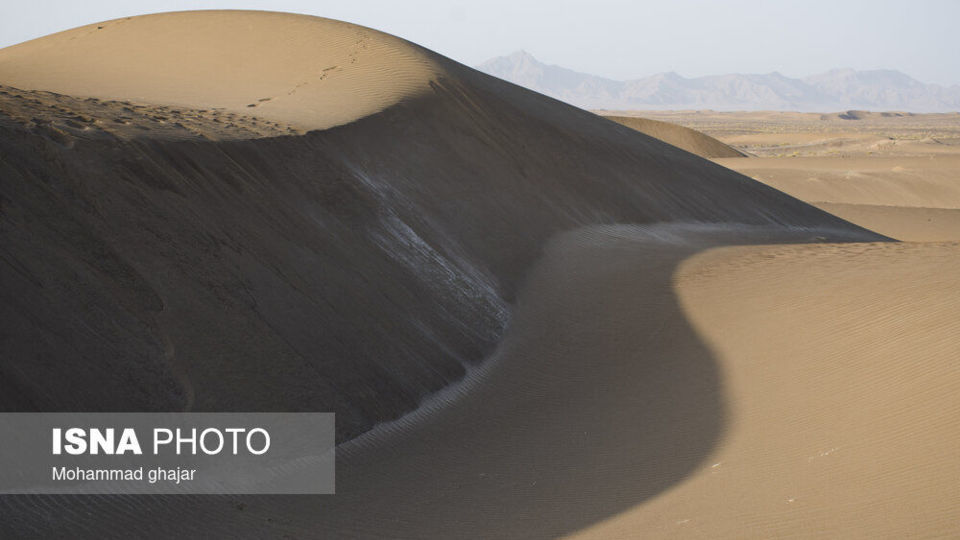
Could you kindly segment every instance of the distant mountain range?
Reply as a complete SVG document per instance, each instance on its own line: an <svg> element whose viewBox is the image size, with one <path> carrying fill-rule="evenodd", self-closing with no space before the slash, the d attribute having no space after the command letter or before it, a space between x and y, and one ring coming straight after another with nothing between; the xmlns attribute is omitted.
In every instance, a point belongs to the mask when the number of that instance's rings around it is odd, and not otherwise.
<svg viewBox="0 0 960 540"><path fill-rule="evenodd" d="M858 109L879 111L944 112L960 111L960 84L948 87L922 83L898 71L838 69L800 79L791 78L775 72L767 74L732 74L687 78L672 72L657 74L636 80L618 81L542 63L524 50L492 59L476 67L481 71L583 108L593 109L681 109L746 110L780 110L826 112Z"/></svg>

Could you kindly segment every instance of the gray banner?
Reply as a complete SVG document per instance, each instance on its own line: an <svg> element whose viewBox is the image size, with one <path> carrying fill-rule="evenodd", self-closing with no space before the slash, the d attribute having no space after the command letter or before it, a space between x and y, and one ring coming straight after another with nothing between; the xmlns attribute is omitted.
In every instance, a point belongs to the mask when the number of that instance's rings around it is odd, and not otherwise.
<svg viewBox="0 0 960 540"><path fill-rule="evenodd" d="M335 443L333 413L0 413L0 494L334 494Z"/></svg>

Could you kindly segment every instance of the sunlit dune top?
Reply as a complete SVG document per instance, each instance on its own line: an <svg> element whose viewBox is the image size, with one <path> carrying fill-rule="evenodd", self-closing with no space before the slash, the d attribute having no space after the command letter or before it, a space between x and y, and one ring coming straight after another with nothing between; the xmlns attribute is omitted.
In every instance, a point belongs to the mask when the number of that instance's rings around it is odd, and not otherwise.
<svg viewBox="0 0 960 540"><path fill-rule="evenodd" d="M616 116L604 115L608 119L664 141L687 151L706 158L743 157L743 153L714 138L703 133L680 125L646 118L626 116Z"/></svg>
<svg viewBox="0 0 960 540"><path fill-rule="evenodd" d="M77 96L179 105L196 108L221 108L286 123L305 129L320 129L343 124L379 111L429 89L429 83L440 71L433 54L407 41L357 25L310 16L258 11L198 11L167 13L126 18L85 26L51 35L0 50L0 84L33 90L44 90Z"/></svg>

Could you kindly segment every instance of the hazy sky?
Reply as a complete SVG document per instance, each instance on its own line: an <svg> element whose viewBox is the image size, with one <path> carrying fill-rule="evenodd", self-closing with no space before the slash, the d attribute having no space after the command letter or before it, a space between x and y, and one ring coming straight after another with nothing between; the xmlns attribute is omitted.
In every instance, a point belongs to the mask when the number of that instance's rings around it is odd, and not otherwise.
<svg viewBox="0 0 960 540"><path fill-rule="evenodd" d="M838 67L898 69L922 81L960 85L960 0L671 0L639 1L613 0L574 1L564 0L542 1L502 0L472 1L256 0L98 0L0 0L0 47L85 24L136 14L191 9L236 8L299 12L345 20L393 33L470 65L523 48L542 61L616 79L636 78L663 71L675 71L686 77L734 72L761 73L777 71L789 76L802 76Z"/></svg>

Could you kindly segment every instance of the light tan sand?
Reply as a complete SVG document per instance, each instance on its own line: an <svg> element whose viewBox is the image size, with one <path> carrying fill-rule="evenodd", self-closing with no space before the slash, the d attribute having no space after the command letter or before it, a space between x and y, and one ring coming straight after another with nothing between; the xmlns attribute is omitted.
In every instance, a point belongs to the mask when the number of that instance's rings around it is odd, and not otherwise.
<svg viewBox="0 0 960 540"><path fill-rule="evenodd" d="M283 13L240 11L201 11L119 19L77 28L0 50L0 83L26 90L43 90L76 96L187 106L197 109L214 108L291 124L303 129L319 129L346 123L427 91L437 68L427 51L394 36L339 21Z"/></svg>
<svg viewBox="0 0 960 540"><path fill-rule="evenodd" d="M960 113L918 114L891 112L858 114L856 119L846 119L837 114L758 111L754 112L677 111L622 111L615 114L645 117L681 125L702 132L749 154L764 157L890 155L912 156L960 152ZM605 115L616 113L601 111Z"/></svg>
<svg viewBox="0 0 960 540"><path fill-rule="evenodd" d="M928 155L924 157L910 157L886 155L871 156L862 154L855 157L769 157L740 160L723 159L718 162L813 204L838 216L891 237L902 240L923 241L960 240L960 151L950 154Z"/></svg>
<svg viewBox="0 0 960 540"><path fill-rule="evenodd" d="M628 116L603 116L606 118L666 142L687 151L706 158L743 157L745 154L703 133L677 124L644 118Z"/></svg>
<svg viewBox="0 0 960 540"><path fill-rule="evenodd" d="M855 223L897 239L917 241L960 240L960 230L954 210L960 208L960 113L942 114L874 113L860 112L836 114L776 112L648 111L632 111L621 114L647 116L698 130L754 157L750 159L716 159L718 163L743 173Z"/></svg>
<svg viewBox="0 0 960 540"><path fill-rule="evenodd" d="M955 450L960 438L960 371L960 245L954 244L877 244L719 248L685 260L675 275L675 288L684 313L719 365L727 423L717 446L697 470L668 493L582 532L581 538L634 538L640 530L643 537L835 537L854 538L958 535L956 492L960 461Z"/></svg>
<svg viewBox="0 0 960 540"><path fill-rule="evenodd" d="M960 240L960 209L924 208L901 206L890 206L832 203L815 203L815 206L884 235L905 241L926 242L952 241Z"/></svg>
<svg viewBox="0 0 960 540"><path fill-rule="evenodd" d="M744 160L718 160L722 165L730 167L772 186L809 202L822 203L862 204L924 208L960 208L960 154L948 156L921 157L864 156L843 158L829 157L773 158L756 158Z"/></svg>

